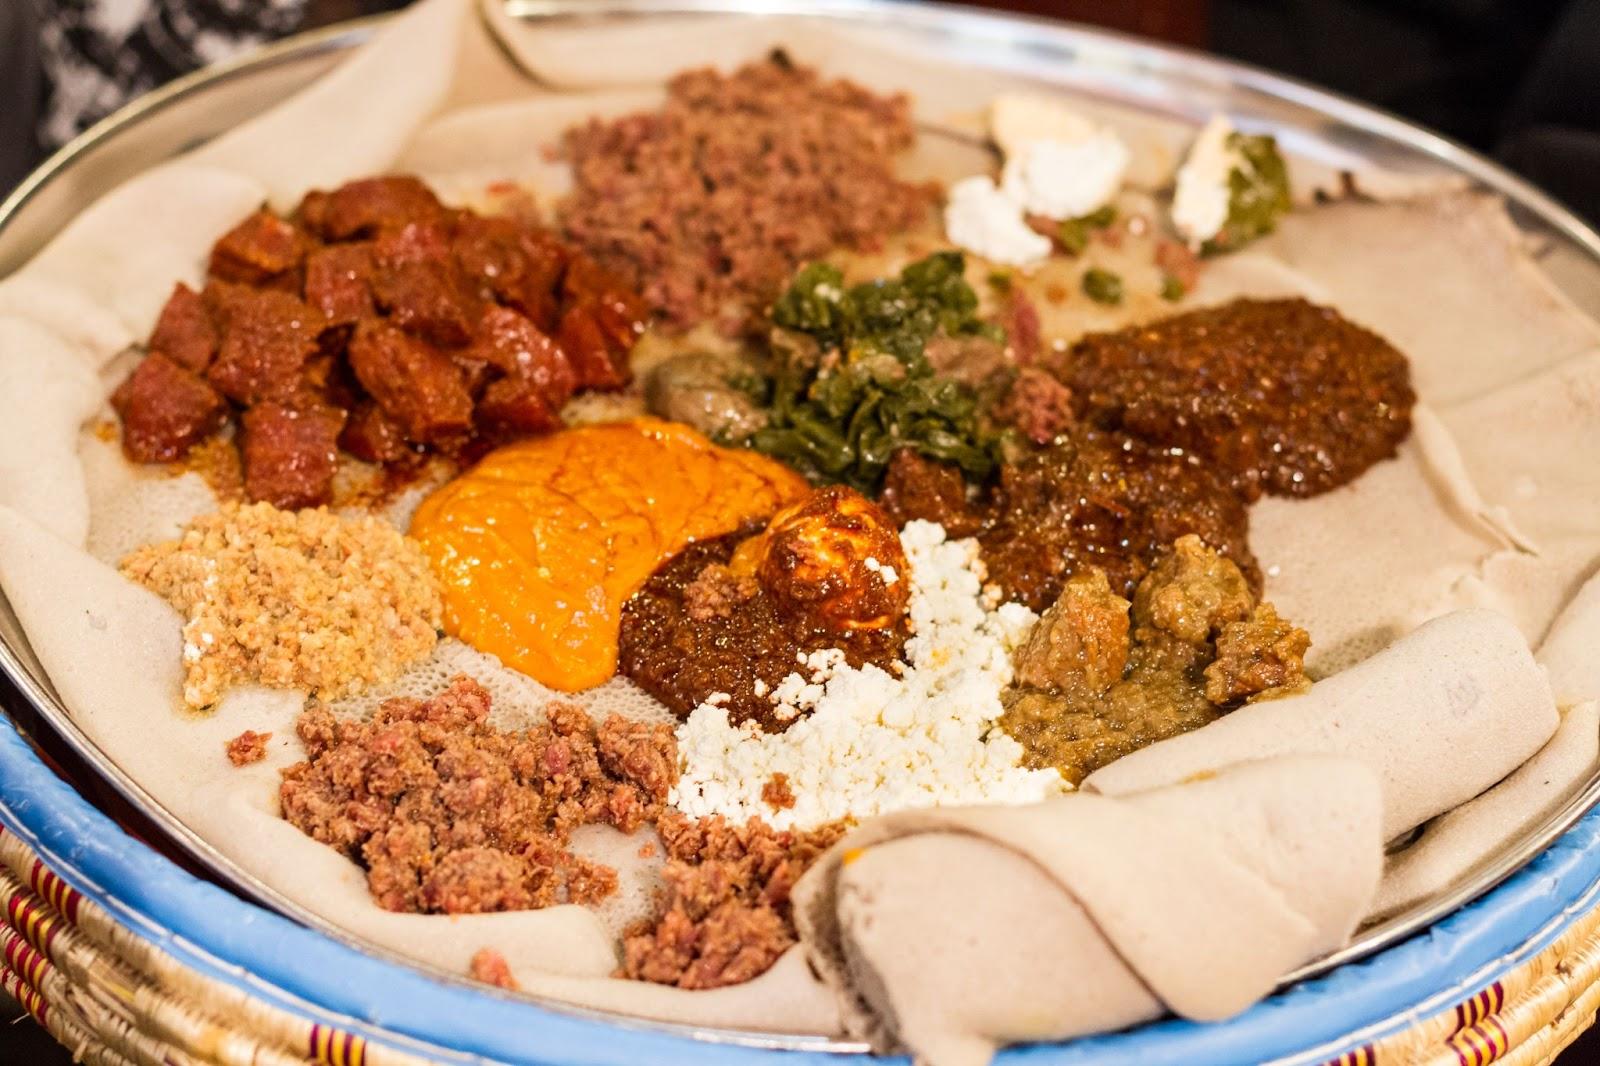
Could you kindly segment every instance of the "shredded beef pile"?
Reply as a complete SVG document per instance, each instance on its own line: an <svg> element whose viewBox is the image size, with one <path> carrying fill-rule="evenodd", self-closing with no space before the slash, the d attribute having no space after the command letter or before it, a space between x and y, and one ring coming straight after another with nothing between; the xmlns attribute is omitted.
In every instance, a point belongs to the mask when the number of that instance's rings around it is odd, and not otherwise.
<svg viewBox="0 0 1600 1066"><path fill-rule="evenodd" d="M487 724L491 697L475 680L457 676L446 690L429 700L396 699L385 702L370 722L342 721L320 706L301 715L296 727L309 759L284 770L280 794L284 817L313 838L336 848L366 866L370 891L381 906L392 911L466 913L537 908L563 902L596 902L616 890L616 871L574 855L566 846L570 831L583 824L603 823L628 833L656 817L677 775L677 752L671 728L609 717L596 728L580 707L551 703L548 723L524 732L504 732Z"/></svg>
<svg viewBox="0 0 1600 1066"><path fill-rule="evenodd" d="M666 885L662 908L655 917L631 930L624 940L621 976L696 990L743 983L765 972L796 939L789 898L793 886L814 861L846 832L842 821L807 831L777 831L755 818L738 827L719 816L695 821L668 809L656 824L669 858L663 872Z"/></svg>
<svg viewBox="0 0 1600 1066"><path fill-rule="evenodd" d="M235 417L247 498L293 509L329 503L341 450L394 472L412 470L427 451L456 455L514 437L553 430L561 424L559 410L577 389L616 389L628 383L627 355L643 326L643 308L626 286L546 231L521 220L447 208L415 177L384 177L353 182L331 192L311 192L288 219L262 208L221 238L214 247L203 293L178 284L147 343L148 354L113 396L126 456L137 462L174 462Z"/></svg>
<svg viewBox="0 0 1600 1066"><path fill-rule="evenodd" d="M560 216L568 233L585 250L632 282L652 309L679 328L725 314L735 326L766 306L799 265L840 248L872 248L883 236L912 227L925 216L935 197L933 188L905 183L894 174L894 156L912 144L913 130L907 97L880 97L849 81L824 81L811 69L794 66L781 52L727 76L706 68L674 77L664 109L608 121L596 119L569 132L567 146L575 171L575 191Z"/></svg>

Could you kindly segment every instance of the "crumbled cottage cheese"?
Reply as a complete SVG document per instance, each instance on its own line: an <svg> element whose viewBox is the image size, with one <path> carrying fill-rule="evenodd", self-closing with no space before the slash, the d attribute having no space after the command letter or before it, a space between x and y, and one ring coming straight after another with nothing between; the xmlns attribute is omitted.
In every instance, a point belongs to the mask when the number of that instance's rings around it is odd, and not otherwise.
<svg viewBox="0 0 1600 1066"><path fill-rule="evenodd" d="M1116 133L1108 129L1091 129L1087 135L1071 140L1047 139L1025 143L1007 157L1002 176L1002 187L1007 196L1028 212L1059 220L1079 218L1093 213L1110 202L1120 187L1130 159L1128 150Z"/></svg>
<svg viewBox="0 0 1600 1066"><path fill-rule="evenodd" d="M947 238L953 243L976 253L996 263L1014 266L1026 266L1046 258L1052 249L1050 240L1030 228L1024 219L1021 207L998 188L990 177L978 175L960 181L950 189L944 217Z"/></svg>
<svg viewBox="0 0 1600 1066"><path fill-rule="evenodd" d="M770 694L781 719L798 719L782 734L765 734L753 723L732 727L725 710L707 700L677 730L683 774L670 800L691 817L721 813L738 822L755 815L778 827L811 826L847 816L863 817L898 809L958 804L1034 802L1067 789L1057 771L1021 769L1022 746L993 725L1002 712L999 694L1012 678L1011 653L1026 637L1037 617L1022 604L983 607L982 568L975 540L950 541L938 524L918 521L906 525L901 537L909 561L911 638L906 647L909 664L900 677L872 665L852 669L837 649L810 654ZM786 774L796 804L778 811L762 800L762 787L777 773Z"/></svg>
<svg viewBox="0 0 1600 1066"><path fill-rule="evenodd" d="M1029 266L1049 255L1050 241L1027 226L1026 214L1058 220L1075 219L1094 213L1115 198L1130 161L1129 151L1115 131L1097 125L1048 98L1016 94L997 97L990 110L991 135L1007 157L999 186L983 176L966 179L951 189L945 215L946 235L952 242L996 262L1016 266Z"/></svg>
<svg viewBox="0 0 1600 1066"><path fill-rule="evenodd" d="M1230 174L1242 164L1241 156L1228 142L1235 129L1225 115L1217 114L1211 118L1198 136L1177 176L1172 211L1173 225L1190 245L1197 248L1218 234L1226 222L1230 204Z"/></svg>

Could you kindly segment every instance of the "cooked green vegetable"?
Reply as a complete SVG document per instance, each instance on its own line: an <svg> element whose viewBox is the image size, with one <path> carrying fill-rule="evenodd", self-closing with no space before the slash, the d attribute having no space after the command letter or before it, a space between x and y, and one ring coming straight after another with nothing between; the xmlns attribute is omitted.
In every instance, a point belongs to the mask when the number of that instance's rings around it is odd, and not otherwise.
<svg viewBox="0 0 1600 1066"><path fill-rule="evenodd" d="M977 295L965 280L962 254L942 251L907 266L899 276L845 288L840 270L821 262L804 268L773 307L775 374L767 426L749 438L752 448L786 461L815 479L846 482L869 492L877 486L893 453L907 446L929 457L958 465L969 478L982 479L992 470L999 441L979 427L977 394L959 382L936 375L923 351L934 336L1003 338L998 328L977 317Z"/></svg>
<svg viewBox="0 0 1600 1066"><path fill-rule="evenodd" d="M1123 297L1123 283L1121 277L1116 273L1099 268L1090 268L1083 274L1081 283L1083 291L1093 300L1099 303L1113 305L1121 304Z"/></svg>
<svg viewBox="0 0 1600 1066"><path fill-rule="evenodd" d="M1250 135L1236 132L1229 135L1227 145L1236 152L1241 164L1234 167L1229 176L1230 195L1228 216L1221 230L1203 246L1203 252L1210 253L1233 250L1273 231L1279 218L1290 210L1291 204L1287 167L1271 135Z"/></svg>
<svg viewBox="0 0 1600 1066"><path fill-rule="evenodd" d="M1068 254L1079 255L1086 249L1093 231L1110 226L1116 220L1116 211L1112 205L1107 205L1090 214L1061 221L1058 226L1057 241Z"/></svg>
<svg viewBox="0 0 1600 1066"><path fill-rule="evenodd" d="M1169 274L1163 275L1160 294L1163 299L1170 302L1180 301L1186 295L1186 287L1176 276Z"/></svg>

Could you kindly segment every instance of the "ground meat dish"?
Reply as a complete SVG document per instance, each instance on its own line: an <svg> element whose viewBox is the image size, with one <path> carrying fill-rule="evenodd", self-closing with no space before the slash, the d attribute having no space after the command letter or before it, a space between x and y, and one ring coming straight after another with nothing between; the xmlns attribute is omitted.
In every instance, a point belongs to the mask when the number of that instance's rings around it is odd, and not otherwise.
<svg viewBox="0 0 1600 1066"><path fill-rule="evenodd" d="M246 730L229 741L226 746L226 755L232 765L240 767L262 761L266 755L266 745L273 733L260 733L250 730Z"/></svg>
<svg viewBox="0 0 1600 1066"><path fill-rule="evenodd" d="M1258 603L1239 567L1192 536L1185 536L1164 553L1138 585L1131 602L1115 593L1100 570L1079 571L1066 583L1059 598L1046 610L1016 657L1016 685L1003 694L1002 727L1023 745L1027 766L1056 768L1074 785L1095 770L1149 744L1204 726L1248 699L1296 690L1304 684L1303 657L1311 642L1305 632L1280 619L1270 604Z"/></svg>
<svg viewBox="0 0 1600 1066"><path fill-rule="evenodd" d="M1072 392L1079 415L1101 428L1116 429L1165 447L1180 448L1235 479L1248 499L1261 493L1309 497L1347 483L1379 460L1391 457L1408 433L1414 397L1406 358L1379 336L1342 318L1336 311L1297 299L1236 301L1112 333L1086 336L1065 353L1056 369Z"/></svg>
<svg viewBox="0 0 1600 1066"><path fill-rule="evenodd" d="M880 507L845 486L828 486L775 515L765 529L745 531L691 545L660 567L624 607L620 631L619 671L683 717L706 700L717 700L734 722L750 720L773 732L791 724L779 718L769 694L811 652L838 647L855 667L870 662L887 667L899 660L907 635L908 567L896 528Z"/></svg>
<svg viewBox="0 0 1600 1066"><path fill-rule="evenodd" d="M560 214L568 233L581 247L632 283L667 324L680 327L723 315L734 325L764 309L798 265L842 248L872 248L884 235L909 228L923 219L934 200L934 189L902 182L894 176L894 157L913 142L910 102L904 96L880 97L848 81L829 81L777 54L727 76L709 69L681 73L669 83L664 109L611 120L594 119L568 133L567 150L574 166L575 190Z"/></svg>
<svg viewBox="0 0 1600 1066"><path fill-rule="evenodd" d="M656 817L677 775L676 745L670 728L610 717L596 727L580 708L557 702L548 707L548 723L524 732L505 732L489 725L490 695L472 679L458 676L445 691L428 700L396 699L385 702L370 721L340 720L320 705L304 713L295 726L308 758L284 771L280 794L284 817L310 836L345 853L366 867L369 887L379 905L394 912L469 913L536 908L563 902L595 902L616 890L616 871L576 856L565 846L569 833L580 825L599 822L629 833Z"/></svg>
<svg viewBox="0 0 1600 1066"><path fill-rule="evenodd" d="M737 827L719 816L695 821L670 810L662 815L657 827L669 858L663 872L666 887L658 914L629 931L623 942L623 963L619 976L697 990L742 983L764 973L796 939L789 892L809 866L847 831L843 822L807 831L777 831L756 819Z"/></svg>
<svg viewBox="0 0 1600 1066"><path fill-rule="evenodd" d="M147 343L148 354L112 397L123 426L123 452L135 462L176 461L236 416L246 498L295 509L329 502L342 451L385 467L391 476L418 468L427 452L468 459L494 443L560 427L560 409L577 389L618 389L628 382L627 354L644 326L644 309L626 285L547 231L524 221L447 208L414 177L384 177L353 182L330 192L311 192L290 218L261 209L218 240L203 293L177 285Z"/></svg>

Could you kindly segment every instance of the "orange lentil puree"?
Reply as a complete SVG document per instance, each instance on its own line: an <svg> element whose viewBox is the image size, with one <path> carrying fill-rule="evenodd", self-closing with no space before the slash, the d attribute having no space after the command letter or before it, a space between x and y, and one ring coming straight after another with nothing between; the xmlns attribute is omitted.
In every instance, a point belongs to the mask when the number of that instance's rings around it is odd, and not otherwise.
<svg viewBox="0 0 1600 1066"><path fill-rule="evenodd" d="M719 447L687 427L650 418L583 426L502 447L422 502L409 530L428 555L443 588L445 631L555 689L574 692L605 682L616 671L621 607L663 561L693 541L730 533L748 522L767 517L807 492L807 482L782 464L753 452Z"/></svg>

